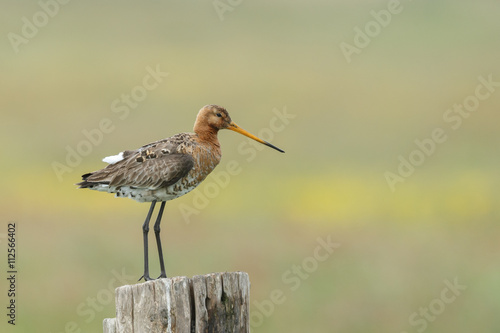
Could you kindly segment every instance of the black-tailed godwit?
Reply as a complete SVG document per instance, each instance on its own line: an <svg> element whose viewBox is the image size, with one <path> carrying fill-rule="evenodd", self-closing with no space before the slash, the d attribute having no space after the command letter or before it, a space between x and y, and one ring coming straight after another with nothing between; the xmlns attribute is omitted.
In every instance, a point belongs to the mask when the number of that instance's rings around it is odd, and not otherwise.
<svg viewBox="0 0 500 333"><path fill-rule="evenodd" d="M128 150L121 152L117 155L104 158L103 161L110 164L103 169L82 175L83 181L77 184L81 188L86 188L99 191L114 193L116 197L128 197L140 202L152 202L143 226L144 258L144 273L141 279L150 280L148 258L148 241L149 223L157 201L161 203L154 227L160 262L161 274L159 278L166 277L164 262L160 238L160 224L166 201L172 200L189 192L198 186L218 164L221 158L221 150L217 135L219 130L226 129L234 131L279 151L284 151L244 130L235 124L231 119L226 109L216 105L207 105L199 111L194 126L194 133L181 133L168 138L145 145L135 150Z"/></svg>

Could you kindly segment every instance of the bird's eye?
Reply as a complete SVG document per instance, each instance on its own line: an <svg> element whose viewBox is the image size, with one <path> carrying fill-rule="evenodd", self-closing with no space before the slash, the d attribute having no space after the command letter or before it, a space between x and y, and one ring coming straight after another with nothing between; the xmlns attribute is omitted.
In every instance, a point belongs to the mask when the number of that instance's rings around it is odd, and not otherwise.
<svg viewBox="0 0 500 333"><path fill-rule="evenodd" d="M222 117L222 114L221 113L217 113L216 116L218 117Z"/></svg>

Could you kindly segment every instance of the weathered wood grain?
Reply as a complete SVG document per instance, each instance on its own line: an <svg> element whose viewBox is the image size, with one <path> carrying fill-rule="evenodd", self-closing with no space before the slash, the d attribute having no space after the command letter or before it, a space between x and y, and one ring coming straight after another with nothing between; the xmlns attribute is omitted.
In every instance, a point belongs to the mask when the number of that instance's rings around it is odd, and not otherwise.
<svg viewBox="0 0 500 333"><path fill-rule="evenodd" d="M115 290L116 314L116 332L133 332L133 305L132 290L132 286L128 285L126 286L120 287Z"/></svg>
<svg viewBox="0 0 500 333"><path fill-rule="evenodd" d="M117 321L113 318L114 319L104 319L103 324L103 332L106 333L116 333L116 326L115 321Z"/></svg>
<svg viewBox="0 0 500 333"><path fill-rule="evenodd" d="M167 332L172 333L201 333L224 332L245 333L249 332L249 297L250 281L247 273L241 272L227 272L225 273L213 273L192 278L178 277L155 280L131 286L123 286L116 289L116 319L104 319L103 326L105 333L147 333Z"/></svg>

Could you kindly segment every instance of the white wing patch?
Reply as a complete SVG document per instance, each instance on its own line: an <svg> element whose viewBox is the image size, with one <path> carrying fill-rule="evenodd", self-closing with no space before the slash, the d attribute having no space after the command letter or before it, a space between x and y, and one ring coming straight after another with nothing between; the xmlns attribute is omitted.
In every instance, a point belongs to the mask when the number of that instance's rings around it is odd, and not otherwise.
<svg viewBox="0 0 500 333"><path fill-rule="evenodd" d="M109 164L113 164L118 162L122 160L123 160L123 152L121 152L117 155L109 156L104 158L102 161Z"/></svg>

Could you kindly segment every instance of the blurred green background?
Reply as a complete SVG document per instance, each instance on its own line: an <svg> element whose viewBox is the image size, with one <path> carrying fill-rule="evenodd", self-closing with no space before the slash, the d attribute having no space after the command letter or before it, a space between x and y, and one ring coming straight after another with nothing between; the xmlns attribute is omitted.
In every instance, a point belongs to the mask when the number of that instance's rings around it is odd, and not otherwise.
<svg viewBox="0 0 500 333"><path fill-rule="evenodd" d="M385 28L376 22L372 12L386 11L391 1L160 1L74 1L54 7L54 1L42 0L50 17L38 2L3 0L1 16L0 68L2 161L1 248L5 259L7 223L14 220L18 227L18 315L16 328L7 325L3 309L1 327L20 332L101 332L102 318L114 317L113 287L134 283L142 274L142 224L149 205L109 195L75 188L81 174L104 167L101 158L191 129L197 112L205 103L226 106L235 122L252 133L260 134L287 152L283 155L267 148L257 150L243 137L228 131L219 133L224 158L214 173L220 177L230 164L239 168L226 184L209 177L196 191L168 203L161 226L168 276L191 275L222 271L244 271L250 273L253 332L499 332L500 295L499 238L500 199L499 153L500 87L496 87L474 112L465 112L456 131L444 118L448 109L474 95L482 77L500 83L500 4L496 1L403 1ZM415 141L429 139L436 128L442 128L447 138L391 190L385 173L398 173L400 158L420 157ZM168 73L161 83L134 106L126 117L113 111L112 104L124 94L139 93L148 67ZM88 154L57 176L53 164L66 165L68 149L84 148L85 132L98 128L102 119L110 119L113 128L88 148ZM368 23L370 43L346 58L341 49L342 42L355 46L356 26L363 31ZM323 262L313 259L319 238L340 244ZM444 303L442 295L454 280L466 287L452 302ZM269 305L272 290L284 292L280 304ZM7 305L5 277L1 280L2 309ZM155 251L151 253L152 276L159 273ZM274 120L276 112L291 115L286 122ZM27 21L40 27L24 27Z"/></svg>

